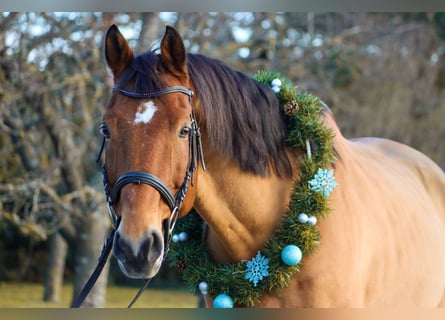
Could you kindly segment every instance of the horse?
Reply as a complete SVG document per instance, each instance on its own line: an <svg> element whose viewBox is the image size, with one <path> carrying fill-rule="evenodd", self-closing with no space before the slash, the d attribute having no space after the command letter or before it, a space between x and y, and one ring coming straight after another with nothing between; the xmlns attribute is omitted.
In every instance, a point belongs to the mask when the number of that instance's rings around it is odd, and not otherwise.
<svg viewBox="0 0 445 320"><path fill-rule="evenodd" d="M117 27L112 24L105 36L105 59L114 79L113 91L103 116L102 132L106 138L104 176L110 206L118 221L114 238L113 252L123 273L129 277L146 279L155 276L160 270L176 220L185 217L193 208L206 223L202 239L208 254L219 264L230 264L251 259L260 251L279 225L289 202L294 181L299 178L300 166L298 159L304 151L291 148L286 144L286 129L279 111L277 99L272 89L222 62L203 55L187 53L181 37L173 27L167 26L158 51L148 51L136 56ZM323 125L333 131L333 145L336 153L335 178L338 184L329 197L330 214L316 224L320 234L319 248L304 259L299 271L282 290L265 293L254 307L441 307L445 306L445 175L441 168L425 155L401 143L381 138L364 138L346 139L341 132L330 109L324 105L321 114ZM205 295L206 305L211 306L215 296Z"/></svg>

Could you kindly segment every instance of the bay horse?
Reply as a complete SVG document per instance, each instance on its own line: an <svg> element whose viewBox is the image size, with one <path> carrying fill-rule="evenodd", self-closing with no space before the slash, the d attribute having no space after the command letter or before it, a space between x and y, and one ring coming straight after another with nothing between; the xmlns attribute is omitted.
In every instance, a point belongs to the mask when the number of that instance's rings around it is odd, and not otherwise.
<svg viewBox="0 0 445 320"><path fill-rule="evenodd" d="M184 217L193 207L206 223L206 229L203 240L210 255L217 262L227 264L248 260L255 256L278 226L287 207L294 180L299 178L298 156L302 153L286 146L286 129L278 109L278 102L272 89L217 60L201 55L186 53L182 39L175 29L168 25L160 44L160 52L148 52L135 56L127 41L114 25L108 29L105 40L105 58L114 78L114 89L103 118L102 132L107 138L104 171L111 205L120 222L115 235L113 251L124 274L134 278L150 278L158 273L167 249L166 245L177 216ZM322 113L323 124L334 132L333 144L336 152L335 177L339 185L330 196L331 213L317 224L321 237L318 250L305 258L300 271L283 290L263 295L256 307L332 307L409 306L430 307L445 306L445 174L433 161L421 153L405 145L385 139L373 138L344 139L329 108L325 106ZM210 307L213 297L207 295L206 302Z"/></svg>

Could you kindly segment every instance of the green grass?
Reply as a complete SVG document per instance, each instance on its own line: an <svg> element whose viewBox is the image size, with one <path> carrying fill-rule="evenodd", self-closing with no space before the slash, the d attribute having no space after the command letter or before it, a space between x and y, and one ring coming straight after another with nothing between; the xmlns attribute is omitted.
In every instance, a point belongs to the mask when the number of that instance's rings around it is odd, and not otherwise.
<svg viewBox="0 0 445 320"><path fill-rule="evenodd" d="M66 283L63 287L60 303L45 302L42 300L43 294L43 288L42 284L26 283L0 283L0 308L66 308L70 306L72 295L72 285ZM139 299L133 306L133 308L196 308L198 303L196 297L192 294L184 290L165 289L146 289ZM137 292L138 288L111 286L107 287L106 307L111 308L126 308Z"/></svg>

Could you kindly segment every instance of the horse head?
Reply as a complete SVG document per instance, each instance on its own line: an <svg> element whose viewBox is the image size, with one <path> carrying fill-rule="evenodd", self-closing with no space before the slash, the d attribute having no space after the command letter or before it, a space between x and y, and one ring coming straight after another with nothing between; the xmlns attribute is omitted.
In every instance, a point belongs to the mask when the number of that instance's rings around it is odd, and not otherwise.
<svg viewBox="0 0 445 320"><path fill-rule="evenodd" d="M116 26L111 26L106 34L105 45L105 57L114 77L114 89L104 115L101 130L107 140L105 155L104 174L110 189L109 202L121 220L114 237L113 251L121 269L127 276L135 278L150 278L158 273L166 252L171 230L177 217L185 215L193 205L198 177L194 174L199 156L200 136L193 110L193 88L187 72L186 53L182 39L173 28L167 27L160 45L160 53L148 52L135 56L127 41Z"/></svg>

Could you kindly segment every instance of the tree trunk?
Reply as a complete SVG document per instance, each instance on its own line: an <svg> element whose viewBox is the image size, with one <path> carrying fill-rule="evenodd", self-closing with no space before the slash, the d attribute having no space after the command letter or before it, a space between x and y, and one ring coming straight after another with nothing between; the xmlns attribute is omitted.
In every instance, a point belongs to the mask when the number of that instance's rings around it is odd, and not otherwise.
<svg viewBox="0 0 445 320"><path fill-rule="evenodd" d="M50 236L49 243L49 251L46 274L44 286L44 292L43 301L52 302L60 302L61 297L61 293L63 282L63 277L65 265L65 260L67 252L67 243L59 233L55 233Z"/></svg>
<svg viewBox="0 0 445 320"><path fill-rule="evenodd" d="M136 48L136 52L143 52L151 49L152 40L153 41L159 37L159 14L152 12L145 12L141 14L142 27L140 33L138 43Z"/></svg>
<svg viewBox="0 0 445 320"><path fill-rule="evenodd" d="M83 219L78 229L77 242L74 247L75 253L74 285L73 296L74 300L87 281L97 264L104 242L108 235L109 225L107 217L105 217L103 207L100 207L94 211ZM106 288L109 269L109 263L107 263L92 290L87 297L81 307L97 307L95 308L105 307L106 297Z"/></svg>

